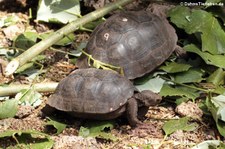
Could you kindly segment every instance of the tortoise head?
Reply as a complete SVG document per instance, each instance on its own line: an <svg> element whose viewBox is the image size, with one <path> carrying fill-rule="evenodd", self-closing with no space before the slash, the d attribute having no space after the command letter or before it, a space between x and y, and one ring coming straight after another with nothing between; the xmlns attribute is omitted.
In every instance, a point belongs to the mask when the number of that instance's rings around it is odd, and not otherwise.
<svg viewBox="0 0 225 149"><path fill-rule="evenodd" d="M135 94L135 98L139 101L145 106L150 107L148 106L153 106L159 104L161 102L162 98L160 95L153 92L149 90L144 90L139 93Z"/></svg>

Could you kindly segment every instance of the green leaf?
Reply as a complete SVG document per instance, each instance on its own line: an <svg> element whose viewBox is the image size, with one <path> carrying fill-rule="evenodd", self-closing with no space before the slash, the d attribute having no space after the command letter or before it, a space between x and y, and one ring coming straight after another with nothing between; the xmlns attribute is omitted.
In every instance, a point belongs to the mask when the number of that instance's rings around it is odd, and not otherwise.
<svg viewBox="0 0 225 149"><path fill-rule="evenodd" d="M189 19L191 15L191 12L189 8L187 7L183 7L177 6L179 7L175 7L175 8L170 10L169 12L169 16L171 21L172 22L178 27L184 29L186 28L189 23ZM188 33L187 30L186 32Z"/></svg>
<svg viewBox="0 0 225 149"><path fill-rule="evenodd" d="M219 131L222 136L225 136L225 96L223 95L218 95L220 96L212 97L209 96L206 101L206 104L214 119L217 125L217 127Z"/></svg>
<svg viewBox="0 0 225 149"><path fill-rule="evenodd" d="M9 137L11 137L17 140L19 144L13 147L16 148L24 148L41 149L50 149L52 148L54 143L52 139L51 141L49 134L48 136L47 134L32 130L8 130L0 133L0 138Z"/></svg>
<svg viewBox="0 0 225 149"><path fill-rule="evenodd" d="M196 69L191 69L185 72L177 73L174 77L174 81L178 83L189 83L196 82L200 82L205 79L203 78L204 72L202 70Z"/></svg>
<svg viewBox="0 0 225 149"><path fill-rule="evenodd" d="M159 69L163 70L169 73L174 73L188 71L189 69L190 67L191 69L191 65L187 64L183 64L174 62L170 62L169 64L167 61L166 66L161 66Z"/></svg>
<svg viewBox="0 0 225 149"><path fill-rule="evenodd" d="M56 121L48 117L48 121L47 121L46 125L50 125L54 127L54 129L55 127L57 131L56 134L57 134L61 133L66 127L67 125L63 123Z"/></svg>
<svg viewBox="0 0 225 149"><path fill-rule="evenodd" d="M32 87L29 89L20 90L22 91L18 93L15 98L19 100L21 105L28 105L33 106L35 107L40 105L42 101L41 99L42 95L35 90L34 87Z"/></svg>
<svg viewBox="0 0 225 149"><path fill-rule="evenodd" d="M206 81L212 83L216 86L223 84L224 84L225 70L224 72L222 68L219 68L211 74L207 79Z"/></svg>
<svg viewBox="0 0 225 149"><path fill-rule="evenodd" d="M225 95L225 88L222 86L218 86L212 91L218 94Z"/></svg>
<svg viewBox="0 0 225 149"><path fill-rule="evenodd" d="M111 130L114 126L114 122L110 121L100 121L96 122L88 123L88 125L84 126L85 127L81 126L79 132L79 136L86 137L96 137L100 138L107 139L114 141L115 141L118 139L110 133L105 132L106 129Z"/></svg>
<svg viewBox="0 0 225 149"><path fill-rule="evenodd" d="M185 97L181 97L177 99L176 98L176 102L175 100L176 105L179 105L184 102L187 102L189 99Z"/></svg>
<svg viewBox="0 0 225 149"><path fill-rule="evenodd" d="M38 33L29 31L26 31L28 32L24 32L23 34L18 35L14 42L14 46L21 49L26 50L28 49L36 43L38 35Z"/></svg>
<svg viewBox="0 0 225 149"><path fill-rule="evenodd" d="M27 63L26 63L17 69L15 73L19 74L30 68L33 68L34 66L34 62L29 62Z"/></svg>
<svg viewBox="0 0 225 149"><path fill-rule="evenodd" d="M183 29L189 34L191 34L201 32L202 47L202 51L206 51L212 54L224 54L225 52L225 41L224 43L225 36L225 32L224 32L216 18L211 14L205 11L201 10L194 9L190 9L187 7L183 7L179 6L177 7L176 7L170 11L169 16L171 17L171 21L177 25L179 27Z"/></svg>
<svg viewBox="0 0 225 149"><path fill-rule="evenodd" d="M13 14L12 15L6 16L1 16L0 21L0 28L9 26L15 24L19 21L19 17L17 15Z"/></svg>
<svg viewBox="0 0 225 149"><path fill-rule="evenodd" d="M198 144L191 149L210 149L212 148L217 149L221 149L219 148L224 146L224 143L220 142L222 141L216 140L206 140L208 141L204 141Z"/></svg>
<svg viewBox="0 0 225 149"><path fill-rule="evenodd" d="M55 22L60 23L58 22L65 24L73 21L77 19L80 14L80 5L79 0L59 0L40 0L37 15L37 19L38 21L51 22Z"/></svg>
<svg viewBox="0 0 225 149"><path fill-rule="evenodd" d="M163 125L163 129L165 133L167 136L178 130L190 131L194 131L198 126L198 124L197 123L193 123L189 124L188 123L189 118L187 117L183 117L185 118L182 118L174 120L170 120L164 123L166 124Z"/></svg>
<svg viewBox="0 0 225 149"><path fill-rule="evenodd" d="M206 0L206 3L218 3L222 1L223 0Z"/></svg>
<svg viewBox="0 0 225 149"><path fill-rule="evenodd" d="M13 117L15 116L17 111L18 101L17 99L10 99L3 102L0 102L0 119L8 118Z"/></svg>
<svg viewBox="0 0 225 149"><path fill-rule="evenodd" d="M222 7L211 7L206 11L209 11L216 17L221 19L223 23L223 26L225 26L225 17L224 8ZM225 3L220 3L223 4Z"/></svg>
<svg viewBox="0 0 225 149"><path fill-rule="evenodd" d="M198 54L207 64L212 65L223 68L225 68L225 56L223 55L213 55L207 52L204 52L200 51L200 50L197 46L193 44L188 44L190 45L186 45L184 48L186 51Z"/></svg>
<svg viewBox="0 0 225 149"><path fill-rule="evenodd" d="M213 105L217 108L217 113L216 111L217 117L215 118L218 118L225 122L225 96L223 95L218 95L220 96L213 97L211 101L212 101Z"/></svg>
<svg viewBox="0 0 225 149"><path fill-rule="evenodd" d="M183 97L194 100L199 96L199 93L196 92L196 90L190 88L177 86L175 87L173 87L167 84L164 84L160 92L160 95L165 97L168 96L176 96Z"/></svg>
<svg viewBox="0 0 225 149"><path fill-rule="evenodd" d="M165 81L166 80L164 80L159 77L154 77L156 78L152 78L142 84L135 85L136 88L140 91L146 90L150 90L156 93L159 93L161 89L162 88Z"/></svg>

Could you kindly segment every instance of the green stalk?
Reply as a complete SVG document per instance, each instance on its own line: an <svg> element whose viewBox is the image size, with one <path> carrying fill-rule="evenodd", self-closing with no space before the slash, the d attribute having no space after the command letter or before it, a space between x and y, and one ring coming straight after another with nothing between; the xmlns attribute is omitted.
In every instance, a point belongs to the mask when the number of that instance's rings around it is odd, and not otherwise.
<svg viewBox="0 0 225 149"><path fill-rule="evenodd" d="M30 89L31 85L10 85L6 86L6 85L4 86L0 86L0 96L6 96L13 95L19 92L23 89ZM54 82L51 82L47 83L38 83L33 85L34 89L39 92L54 92L55 88L57 87L58 83Z"/></svg>
<svg viewBox="0 0 225 149"><path fill-rule="evenodd" d="M76 30L81 26L82 26L87 23L95 20L101 17L114 10L122 7L123 6L135 0L120 0L116 2L106 6L102 8L92 12L74 21L55 32L48 38L45 38L47 39L41 41L33 46L17 57L12 60L7 66L5 72L6 75L9 75L14 73L19 66L21 66L31 60L39 54L45 50L64 37L68 34L75 31Z"/></svg>

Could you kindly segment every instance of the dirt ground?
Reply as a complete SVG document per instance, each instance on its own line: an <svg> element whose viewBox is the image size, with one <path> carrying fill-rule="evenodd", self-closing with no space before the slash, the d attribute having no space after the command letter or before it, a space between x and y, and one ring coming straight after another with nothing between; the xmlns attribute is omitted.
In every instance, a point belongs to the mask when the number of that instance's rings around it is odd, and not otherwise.
<svg viewBox="0 0 225 149"><path fill-rule="evenodd" d="M44 101L42 105L35 109L28 107L20 106L19 112L17 113L17 117L0 120L0 132L7 130L37 130L51 135L51 137L55 142L54 149L90 148L117 148L132 149L143 148L147 149L152 147L157 148L162 143L160 149L187 149L203 141L207 140L220 139L212 118L204 116L200 120L192 120L198 123L198 128L194 131L187 132L183 131L177 131L169 136L162 144L165 134L162 129L163 124L170 119L175 119L182 117L176 109L175 105L171 104L170 105L163 103L155 107L150 107L143 126L132 128L122 119L116 120L116 127L110 132L118 138L118 140L114 142L113 141L96 138L83 138L77 135L79 128L83 125L84 121L79 119L65 118L65 122L69 124L66 129L59 135L53 135L54 129L45 126L46 119L41 117L40 111L45 105ZM14 14L20 18L20 21L11 28L4 28L0 29L0 45L6 47L12 46L12 40L13 36L23 32L28 25L38 32L43 32L50 29L55 29L59 28L59 25L50 25L46 23L39 23L32 19L29 22L28 13L28 9L30 6L35 13L36 10L37 2L22 0L0 0L0 18L4 16ZM70 73L76 66L70 62L69 58L64 54L48 50L44 53L49 57L43 62L44 66L49 68L43 76L38 81L59 81ZM0 84L9 83L25 84L28 83L26 76L18 75L7 77L0 73ZM139 9L146 8L149 3L148 1L144 2L137 1L131 5L129 5L127 9ZM3 148L16 144L15 140L11 138L0 139L0 147ZM89 33L78 31L76 33L77 37L76 42L87 40L89 37ZM87 1L86 5L90 6L90 9L101 7L103 1L99 0L93 3ZM0 55L0 60L3 70L9 61L5 57ZM185 107L190 110L197 111L193 105L194 104L190 104ZM51 93L42 95L45 102ZM63 51L69 51L71 47L63 47Z"/></svg>

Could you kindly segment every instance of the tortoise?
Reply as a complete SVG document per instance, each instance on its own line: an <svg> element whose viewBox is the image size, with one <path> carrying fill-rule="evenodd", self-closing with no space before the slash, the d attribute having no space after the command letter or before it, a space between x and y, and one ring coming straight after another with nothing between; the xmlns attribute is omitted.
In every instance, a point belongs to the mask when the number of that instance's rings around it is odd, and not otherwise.
<svg viewBox="0 0 225 149"><path fill-rule="evenodd" d="M152 71L160 65L172 54L174 50L181 51L180 47L176 45L177 40L177 36L174 29L165 18L156 15L150 12L145 11L125 11L115 14L110 17L103 23L97 26L91 35L86 48L85 52L91 55L95 59L100 61L104 63L110 64L114 66L118 66L122 68L126 77L131 80L142 76ZM83 53L77 62L78 68L86 68L90 67L88 63L88 58Z"/></svg>
<svg viewBox="0 0 225 149"><path fill-rule="evenodd" d="M157 104L161 101L161 96L150 91L151 90L146 90L139 92L137 90L133 85L132 82L125 77L111 70L107 70L91 68L85 69L78 69L73 72L65 78L61 80L54 93L48 100L46 106L42 111L46 114L49 115L49 111L53 111L52 109L63 111L68 113L74 117L87 119L106 120L113 119L123 115L127 116L128 121L131 126L135 126L142 123L138 118L142 118L146 113L149 106L153 106ZM45 110L51 108L51 110Z"/></svg>

